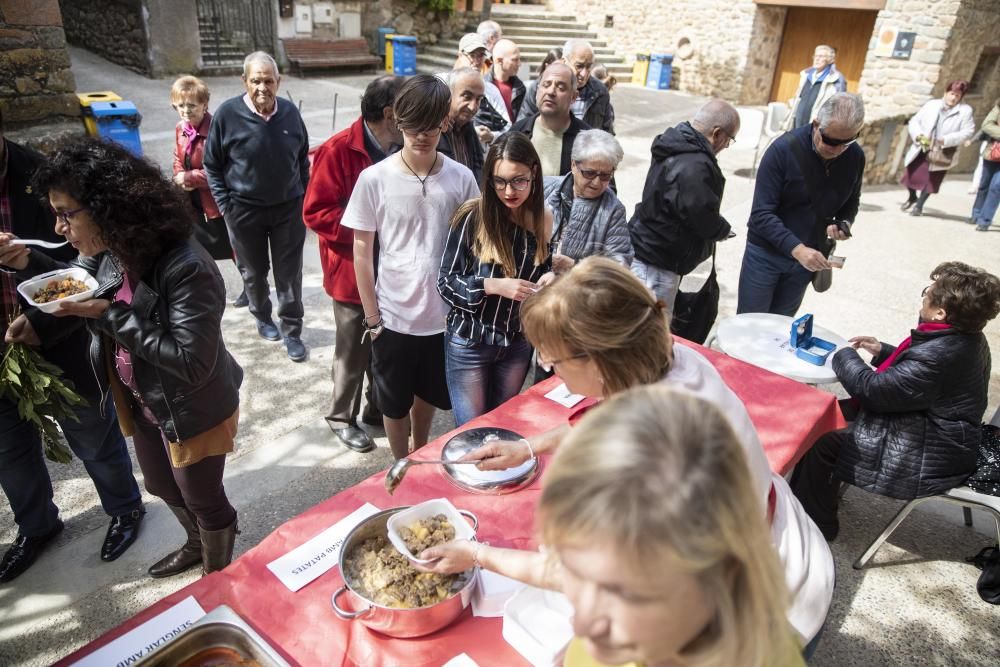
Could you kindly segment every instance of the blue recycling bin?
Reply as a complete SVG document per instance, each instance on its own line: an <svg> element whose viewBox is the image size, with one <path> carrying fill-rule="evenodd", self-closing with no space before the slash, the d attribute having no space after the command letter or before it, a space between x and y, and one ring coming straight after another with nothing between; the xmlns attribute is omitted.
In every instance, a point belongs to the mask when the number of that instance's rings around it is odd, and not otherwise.
<svg viewBox="0 0 1000 667"><path fill-rule="evenodd" d="M395 29L391 27L386 27L385 26L377 28L377 35L376 39L377 45L377 55L381 57L386 57L386 43L387 37L395 33Z"/></svg>
<svg viewBox="0 0 1000 667"><path fill-rule="evenodd" d="M113 101L109 102L93 102L90 107L97 129L97 136L119 143L136 156L141 158L142 150L139 129L141 122L141 116L133 103L129 101Z"/></svg>
<svg viewBox="0 0 1000 667"><path fill-rule="evenodd" d="M393 51L393 74L400 76L404 76L416 74L416 54L417 38L410 36L402 36L396 35L391 38Z"/></svg>
<svg viewBox="0 0 1000 667"><path fill-rule="evenodd" d="M672 66L673 54L651 54L646 81L646 87L664 90L669 89L672 76Z"/></svg>

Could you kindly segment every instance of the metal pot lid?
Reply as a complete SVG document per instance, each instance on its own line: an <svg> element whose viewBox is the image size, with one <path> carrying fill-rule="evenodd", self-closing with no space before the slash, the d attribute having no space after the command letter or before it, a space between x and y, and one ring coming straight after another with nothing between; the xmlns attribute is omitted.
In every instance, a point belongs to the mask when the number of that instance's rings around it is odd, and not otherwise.
<svg viewBox="0 0 1000 667"><path fill-rule="evenodd" d="M447 479L458 487L473 493L494 495L510 493L530 484L538 473L539 467L537 458L533 458L518 466L498 471L482 471L471 465L442 465L443 473ZM476 449L491 440L520 440L523 436L507 429L490 427L480 427L464 431L451 438L442 448L442 460L455 460Z"/></svg>

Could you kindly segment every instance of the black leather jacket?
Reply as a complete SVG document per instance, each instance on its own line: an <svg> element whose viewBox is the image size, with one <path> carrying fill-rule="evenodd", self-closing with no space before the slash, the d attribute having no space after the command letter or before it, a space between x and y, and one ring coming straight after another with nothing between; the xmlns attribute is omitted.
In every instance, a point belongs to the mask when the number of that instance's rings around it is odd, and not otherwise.
<svg viewBox="0 0 1000 667"><path fill-rule="evenodd" d="M131 306L113 299L123 282L122 270L109 251L94 257L81 257L73 262L94 275L100 285L94 297L112 299L112 304L101 318L86 321L91 331L90 362L103 394L109 390L110 382L105 371L105 355L113 355L115 343L129 351L136 385L143 402L151 410L169 440L179 442L205 432L229 418L238 407L243 371L226 349L221 332L221 319L225 306L225 286L215 262L199 244L182 242L167 250L152 269L135 286ZM27 273L37 273L59 267L60 263L33 252Z"/></svg>
<svg viewBox="0 0 1000 667"><path fill-rule="evenodd" d="M961 484L975 469L981 437L981 419L986 408L991 362L988 344L983 333L964 334L952 328L938 331L913 331L911 346L901 353L887 371L878 374L851 348L842 349L834 356L833 367L844 388L861 403L861 410L851 428L854 444L842 450L838 458L837 477L868 491L900 499L910 499L938 494ZM884 343L881 352L871 363L878 365L896 349Z"/></svg>

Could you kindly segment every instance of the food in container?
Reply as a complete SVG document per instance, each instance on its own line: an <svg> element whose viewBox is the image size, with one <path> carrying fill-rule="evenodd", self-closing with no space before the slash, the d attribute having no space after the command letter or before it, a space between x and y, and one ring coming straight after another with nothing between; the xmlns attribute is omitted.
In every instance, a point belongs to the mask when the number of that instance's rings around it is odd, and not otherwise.
<svg viewBox="0 0 1000 667"><path fill-rule="evenodd" d="M17 290L26 301L31 305L46 313L52 313L59 309L62 303L70 301L82 301L92 298L98 286L97 281L83 268L76 267L67 269L62 269L42 274L19 284Z"/></svg>
<svg viewBox="0 0 1000 667"><path fill-rule="evenodd" d="M453 585L457 577L453 574L448 575L420 572L381 534L367 539L352 549L345 563L345 575L354 582L358 593L380 605L393 608L409 609L429 606L444 600L451 594Z"/></svg>
<svg viewBox="0 0 1000 667"><path fill-rule="evenodd" d="M387 521L388 539L396 549L407 558L418 563L430 562L417 557L426 548L454 539L463 540L475 539L475 528L469 525L460 512L451 502L444 498L427 501L401 511ZM443 539L444 533L431 536L430 531L425 537L421 531L421 539L411 530L415 526L435 527L441 525L441 521L446 522L450 530L448 539ZM411 539L407 541L405 531L409 531ZM433 544L429 543L429 539L437 540ZM420 522L431 522L425 524Z"/></svg>

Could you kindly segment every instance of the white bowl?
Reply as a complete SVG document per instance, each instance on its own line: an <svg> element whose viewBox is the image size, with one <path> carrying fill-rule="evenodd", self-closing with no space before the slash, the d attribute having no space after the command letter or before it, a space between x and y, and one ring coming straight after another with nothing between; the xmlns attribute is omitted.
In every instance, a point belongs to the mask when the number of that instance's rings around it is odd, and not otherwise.
<svg viewBox="0 0 1000 667"><path fill-rule="evenodd" d="M82 301L92 298L98 286L98 281L84 269L77 267L76 268L62 269L39 275L18 285L17 289L30 305L46 313L52 313L59 309L60 305L65 302ZM69 278L75 279L85 283L90 288L86 291L46 303L36 303L33 298L38 291L54 280L59 280Z"/></svg>
<svg viewBox="0 0 1000 667"><path fill-rule="evenodd" d="M555 667L562 664L566 649L573 637L572 619L574 611L571 602L562 594L529 586L520 590L508 600L504 608L502 627L502 637L534 667Z"/></svg>
<svg viewBox="0 0 1000 667"><path fill-rule="evenodd" d="M415 563L424 564L432 562L431 560L417 558L416 554L411 553L405 542L399 533L400 529L411 526L421 520L433 517L439 514L443 514L455 529L455 540L470 540L475 538L475 529L469 524L467 519L457 510L451 502L444 498L427 501L393 514L389 519L387 525L388 538L395 548L403 555Z"/></svg>

